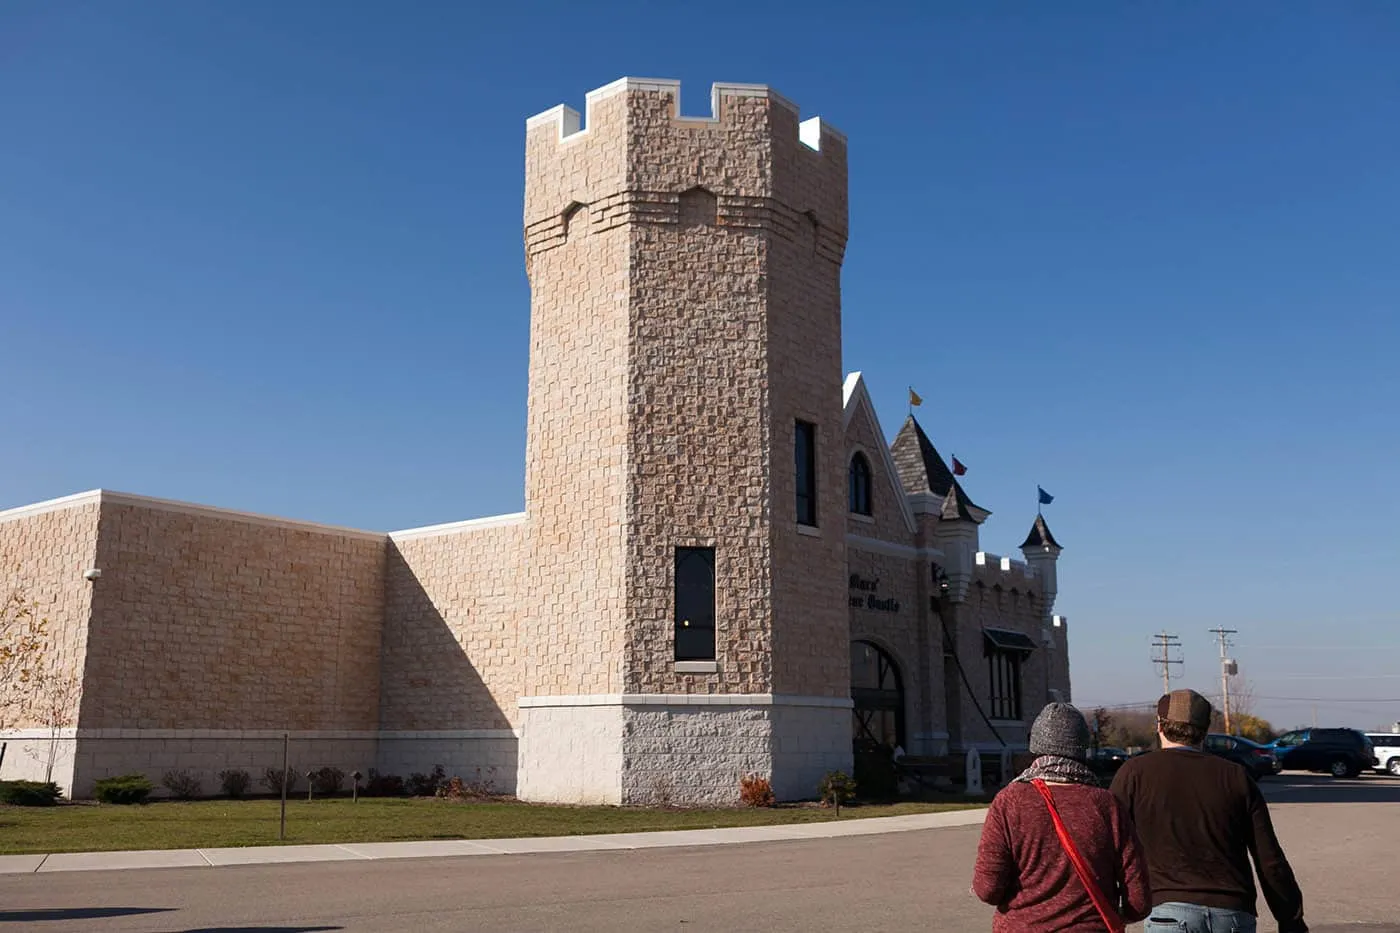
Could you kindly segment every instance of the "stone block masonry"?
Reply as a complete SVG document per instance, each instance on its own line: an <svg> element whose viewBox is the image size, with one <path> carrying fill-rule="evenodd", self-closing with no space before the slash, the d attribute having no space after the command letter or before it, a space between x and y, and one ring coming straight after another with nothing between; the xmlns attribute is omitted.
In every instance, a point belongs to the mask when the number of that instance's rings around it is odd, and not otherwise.
<svg viewBox="0 0 1400 933"><path fill-rule="evenodd" d="M455 774L537 802L734 804L744 774L767 776L781 799L812 797L826 771L853 771L897 746L932 754L994 739L972 713L994 700L1004 716L1022 699L1021 727L1047 695L1069 695L1066 629L1052 625L1059 545L1039 518L1022 548L1025 564L981 552L978 527L990 513L972 504L911 414L891 448L858 372L843 379L841 273L848 233L846 138L763 85L715 84L709 117L681 117L678 81L626 78L587 94L587 120L560 106L525 123L524 256L531 297L523 513L381 534L100 491L0 513L0 558L15 557L14 582L40 601L56 639L50 660L79 684L73 701L51 716L24 690L1 696L15 748L0 777L48 766L80 795L98 778L127 771L189 770L214 791L219 770L239 767L257 775L281 763L281 734L292 733L297 767ZM677 581L677 548L711 550L687 555L684 589ZM1021 743L1025 730L1010 720L997 729Z"/></svg>
<svg viewBox="0 0 1400 933"><path fill-rule="evenodd" d="M81 728L94 729L375 730L379 719L379 658L383 612L384 536L255 521L234 515L104 494L95 560L104 573L93 590Z"/></svg>

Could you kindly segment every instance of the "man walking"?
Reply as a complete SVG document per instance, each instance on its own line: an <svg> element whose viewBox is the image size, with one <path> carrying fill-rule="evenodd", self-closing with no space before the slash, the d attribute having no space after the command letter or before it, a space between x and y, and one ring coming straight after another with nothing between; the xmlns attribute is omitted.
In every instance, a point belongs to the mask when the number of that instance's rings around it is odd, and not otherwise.
<svg viewBox="0 0 1400 933"><path fill-rule="evenodd" d="M1143 933L1255 933L1257 924L1256 893L1249 858L1257 868L1264 898L1282 933L1307 933L1300 889L1274 831L1266 803L1256 783L1242 766L1201 751L1213 712L1208 701L1194 690L1176 690L1160 698L1157 707L1158 732L1163 750L1131 759L1118 772L1110 788L1131 814L1146 853L1153 906Z"/></svg>

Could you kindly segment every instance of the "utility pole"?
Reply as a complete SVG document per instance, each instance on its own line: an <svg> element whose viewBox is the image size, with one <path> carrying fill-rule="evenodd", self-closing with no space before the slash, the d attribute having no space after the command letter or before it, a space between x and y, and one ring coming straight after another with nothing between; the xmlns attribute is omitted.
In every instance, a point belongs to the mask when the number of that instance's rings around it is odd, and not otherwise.
<svg viewBox="0 0 1400 933"><path fill-rule="evenodd" d="M1163 680L1163 694L1170 693L1171 667L1175 665L1179 666L1183 664L1182 660L1171 658L1171 650L1181 647L1179 637L1172 634L1160 633L1154 636L1155 646L1160 652L1160 656L1153 656L1154 663L1161 665L1161 672Z"/></svg>
<svg viewBox="0 0 1400 933"><path fill-rule="evenodd" d="M1226 734L1232 734L1229 687L1229 677L1237 671L1236 663L1227 657L1227 647L1230 647L1226 637L1238 631L1220 627L1208 630L1217 635L1219 641L1221 669L1224 727Z"/></svg>

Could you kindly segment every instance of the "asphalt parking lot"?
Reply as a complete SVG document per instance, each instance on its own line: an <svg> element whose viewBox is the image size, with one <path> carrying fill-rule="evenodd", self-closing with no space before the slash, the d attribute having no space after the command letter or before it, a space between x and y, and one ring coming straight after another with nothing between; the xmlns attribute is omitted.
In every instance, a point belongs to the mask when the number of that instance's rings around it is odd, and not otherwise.
<svg viewBox="0 0 1400 933"><path fill-rule="evenodd" d="M692 848L234 867L85 872L0 876L0 930L184 933L319 933L323 931L416 931L639 933L643 931L978 931L990 929L991 912L968 893L979 826L832 839ZM1303 886L1313 933L1400 933L1392 895L1395 840L1400 838L1400 779L1367 775L1351 781L1291 773L1262 781L1283 843Z"/></svg>

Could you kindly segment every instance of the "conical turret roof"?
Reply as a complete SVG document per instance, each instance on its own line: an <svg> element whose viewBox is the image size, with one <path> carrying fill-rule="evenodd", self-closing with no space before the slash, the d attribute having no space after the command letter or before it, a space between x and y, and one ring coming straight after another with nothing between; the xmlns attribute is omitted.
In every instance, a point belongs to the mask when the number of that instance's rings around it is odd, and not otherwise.
<svg viewBox="0 0 1400 933"><path fill-rule="evenodd" d="M1052 534L1042 514L1038 514L1028 536L1021 546L1022 549L1046 547L1052 547L1058 550L1063 550Z"/></svg>
<svg viewBox="0 0 1400 933"><path fill-rule="evenodd" d="M910 414L902 426L891 446L891 453L904 488L909 493L931 493L944 499L942 518L946 520L962 520L978 522L972 511L987 512L972 502L915 418Z"/></svg>

